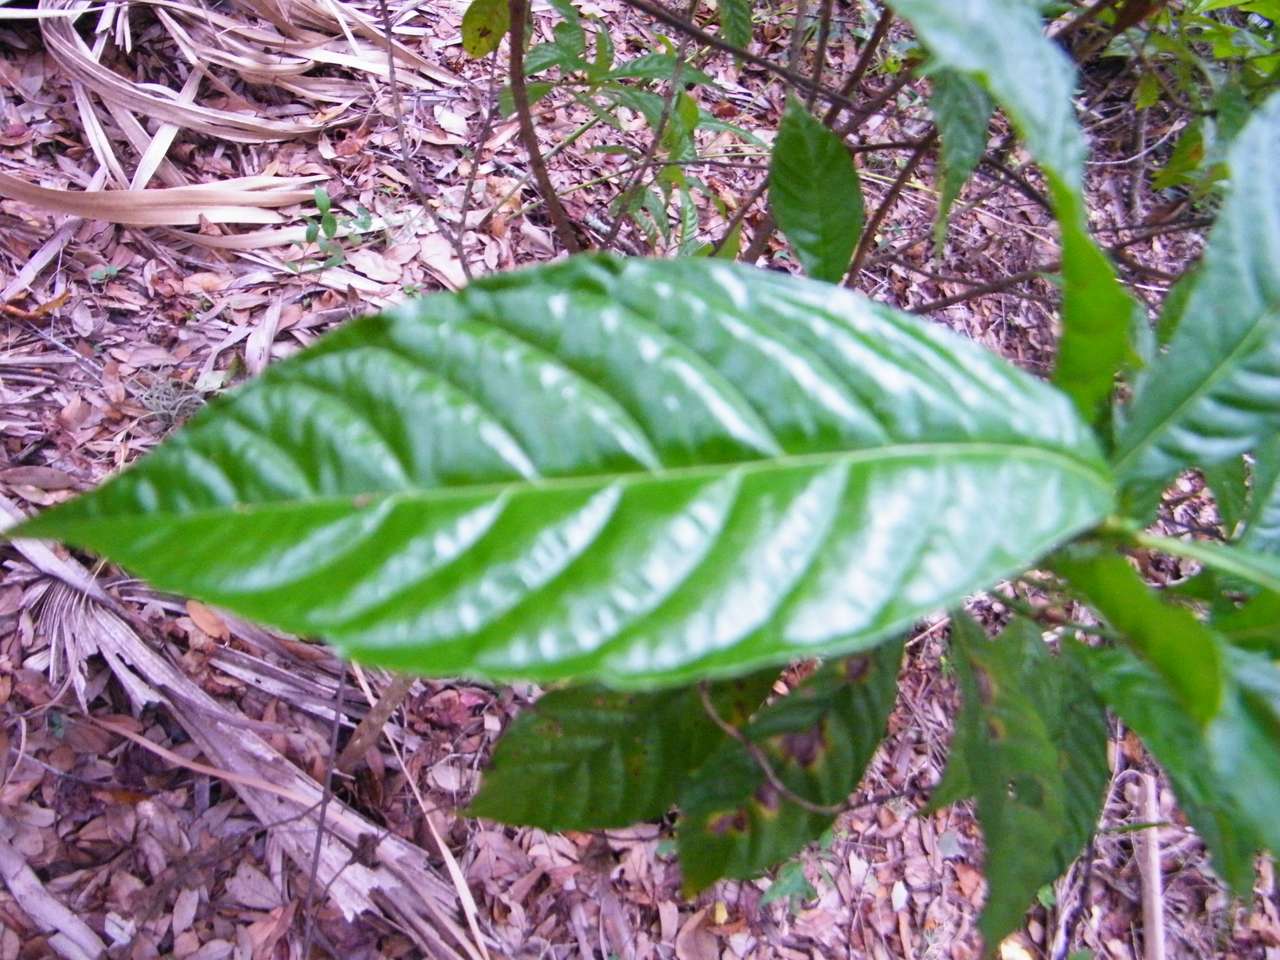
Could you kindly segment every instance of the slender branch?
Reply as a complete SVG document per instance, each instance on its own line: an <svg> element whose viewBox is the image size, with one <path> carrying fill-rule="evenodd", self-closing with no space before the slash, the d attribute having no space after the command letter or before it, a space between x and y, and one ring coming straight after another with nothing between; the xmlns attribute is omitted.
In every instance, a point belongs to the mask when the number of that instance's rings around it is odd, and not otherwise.
<svg viewBox="0 0 1280 960"><path fill-rule="evenodd" d="M498 110L498 98L496 94L496 81L498 58L498 51L491 53L485 116L472 157L460 204L460 229L465 231L467 216L481 159L480 155L488 138ZM463 271L467 278L471 279L470 266L464 257L461 261Z"/></svg>
<svg viewBox="0 0 1280 960"><path fill-rule="evenodd" d="M831 24L833 0L823 0L820 12L819 27L812 77L812 86L806 101L806 105L811 111L815 105L817 89L822 85L822 77L824 69Z"/></svg>
<svg viewBox="0 0 1280 960"><path fill-rule="evenodd" d="M1042 277L1046 274L1056 272L1060 267L1059 262L1052 262L986 283L974 286L969 289L956 294L911 308L909 312L917 314L927 314L960 303L983 296L1004 291L1019 284Z"/></svg>
<svg viewBox="0 0 1280 960"><path fill-rule="evenodd" d="M405 701L417 679L409 674L395 674L390 682L382 691L369 713L361 720L336 761L336 767L340 772L349 773L364 760L366 754L377 742L382 735L385 725L397 708Z"/></svg>
<svg viewBox="0 0 1280 960"><path fill-rule="evenodd" d="M701 43L730 54L765 70L807 92L813 85L810 78L790 68L736 46L717 36L703 30L661 5L650 0L623 0L624 4L649 15L670 27L692 37ZM848 97L836 91L823 87L817 90L819 96L828 102L837 104L847 109L857 109L857 104Z"/></svg>
<svg viewBox="0 0 1280 960"><path fill-rule="evenodd" d="M848 802L830 805L818 804L795 793L778 775L760 747L748 739L742 731L724 719L711 701L706 682L701 682L697 688L702 705L708 716L717 727L729 737L743 746L760 769L766 780L782 797L809 812L824 815L835 815L846 809Z"/></svg>
<svg viewBox="0 0 1280 960"><path fill-rule="evenodd" d="M673 112L676 99L679 95L681 78L692 39L687 34L682 40L676 56L675 64L660 116L649 145L640 163L634 170L619 195L619 207L605 238L604 246L608 247L615 241L627 212L631 194L656 156ZM693 22L700 0L691 0L685 18Z"/></svg>
<svg viewBox="0 0 1280 960"><path fill-rule="evenodd" d="M310 949L314 933L314 910L317 888L317 875L322 847L327 809L332 796L332 780L337 752L337 743L341 722L347 672L347 665L340 662L340 672L333 705L334 716L330 733L329 756L317 818L316 833L308 886L303 908L305 927L302 956L308 957L312 954Z"/></svg>
<svg viewBox="0 0 1280 960"><path fill-rule="evenodd" d="M525 26L528 15L528 0L508 0L510 21L509 36L509 82L518 119L520 134L528 157L530 170L547 207L548 214L562 246L571 253L577 253L581 248L574 231L551 181L533 123L525 79L524 60Z"/></svg>
<svg viewBox="0 0 1280 960"><path fill-rule="evenodd" d="M467 264L463 240L464 224L460 224L457 231L447 229L435 209L431 206L427 192L410 154L404 118L401 94L398 82L394 40L392 30L392 23L386 0L378 0L387 51L388 81L391 92L402 165L418 201L438 232L450 242L467 278L471 277Z"/></svg>
<svg viewBox="0 0 1280 960"><path fill-rule="evenodd" d="M768 180L767 176L755 187L750 195L739 204L722 235L714 244L712 250L712 255L718 254L732 235L734 231L740 227L749 211L767 191Z"/></svg>
<svg viewBox="0 0 1280 960"><path fill-rule="evenodd" d="M869 69L878 50L888 33L894 18L892 10L886 8L877 21L870 36L860 52L858 59L840 91L841 95L848 97L855 93ZM829 126L833 124L839 112L838 105L832 104L823 118L823 123Z"/></svg>
<svg viewBox="0 0 1280 960"><path fill-rule="evenodd" d="M923 138L891 186L885 197L864 227L855 252L852 263L847 275L847 281L851 286L859 275L863 264L875 240L877 234L890 209L895 205L905 186L939 137L936 128Z"/></svg>

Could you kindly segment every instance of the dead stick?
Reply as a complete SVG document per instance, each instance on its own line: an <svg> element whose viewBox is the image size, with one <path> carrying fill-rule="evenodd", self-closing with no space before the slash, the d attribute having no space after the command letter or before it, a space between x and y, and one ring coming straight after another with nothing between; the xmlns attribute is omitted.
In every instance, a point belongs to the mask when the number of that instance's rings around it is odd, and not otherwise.
<svg viewBox="0 0 1280 960"><path fill-rule="evenodd" d="M336 761L336 767L339 772L349 773L362 761L381 736L385 726L392 714L406 699L417 678L407 674L395 674L369 713L362 719Z"/></svg>
<svg viewBox="0 0 1280 960"><path fill-rule="evenodd" d="M508 0L510 22L509 43L509 80L519 125L520 135L527 153L531 172L546 205L550 219L562 246L571 253L578 253L581 248L551 180L539 144L533 122L525 79L524 56L525 26L528 15L528 0Z"/></svg>
<svg viewBox="0 0 1280 960"><path fill-rule="evenodd" d="M1142 831L1138 840L1139 868L1142 895L1144 960L1165 960L1166 954L1165 947L1163 897L1159 826L1151 826ZM1157 824L1160 819L1157 779L1153 774L1144 772L1141 776L1141 818L1145 823Z"/></svg>

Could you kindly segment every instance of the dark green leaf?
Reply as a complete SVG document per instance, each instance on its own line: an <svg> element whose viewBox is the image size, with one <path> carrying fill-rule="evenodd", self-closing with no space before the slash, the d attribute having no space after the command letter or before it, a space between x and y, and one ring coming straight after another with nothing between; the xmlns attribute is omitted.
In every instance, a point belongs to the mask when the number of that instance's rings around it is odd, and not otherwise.
<svg viewBox="0 0 1280 960"><path fill-rule="evenodd" d="M942 174L939 205L934 236L935 245L941 248L945 238L949 211L986 150L988 126L994 108L984 89L966 75L950 70L941 70L932 77L933 87L930 108L940 136Z"/></svg>
<svg viewBox="0 0 1280 960"><path fill-rule="evenodd" d="M625 826L662 815L671 807L690 773L728 738L706 712L697 690L687 687L652 692L616 693L593 685L550 692L519 716L499 741L481 790L470 807L469 814L551 830L583 830ZM725 721L740 724L760 705L777 674L769 671L713 685L709 695Z"/></svg>
<svg viewBox="0 0 1280 960"><path fill-rule="evenodd" d="M554 89L554 83L535 81L526 84L526 91L531 106L543 99ZM504 117L509 117L516 111L512 92L510 86L504 86L499 95L499 109Z"/></svg>
<svg viewBox="0 0 1280 960"><path fill-rule="evenodd" d="M753 32L752 13L752 0L716 0L722 35L725 40L737 47L745 49L751 42Z"/></svg>
<svg viewBox="0 0 1280 960"><path fill-rule="evenodd" d="M432 674L549 680L580 678L637 688L743 672L796 658L863 651L934 610L1018 571L1107 514L1113 504L1111 479L1094 441L1064 396L1005 362L940 328L827 285L704 258L666 261L590 256L477 281L459 293L436 295L351 324L210 404L142 461L95 492L39 515L20 534L60 538L99 551L157 584L301 634L324 637L358 660Z"/></svg>
<svg viewBox="0 0 1280 960"><path fill-rule="evenodd" d="M331 201L326 189L317 187L314 191L314 201L318 211L322 216L329 213L331 206Z"/></svg>
<svg viewBox="0 0 1280 960"><path fill-rule="evenodd" d="M1074 661L1051 657L1037 627L1018 618L993 642L963 613L952 618L952 649L957 653L957 670L966 707L958 721L953 750L962 750L987 850L985 864L989 892L979 924L989 951L1018 926L1039 889L1062 873L1083 848L1095 829L1108 779L1106 715Z"/></svg>
<svg viewBox="0 0 1280 960"><path fill-rule="evenodd" d="M769 200L774 216L806 271L814 278L839 283L848 267L864 223L864 204L858 172L842 139L811 115L799 101L789 99L772 152L769 179Z"/></svg>
<svg viewBox="0 0 1280 960"><path fill-rule="evenodd" d="M464 14L461 26L463 47L467 54L476 58L487 56L498 48L510 25L508 0L472 0Z"/></svg>
<svg viewBox="0 0 1280 960"><path fill-rule="evenodd" d="M1083 548L1062 552L1053 564L1069 583L1154 667L1177 694L1184 708L1202 725L1217 713L1223 698L1224 671L1220 646L1213 634L1183 608L1165 604L1154 595L1122 555Z"/></svg>
<svg viewBox="0 0 1280 960"><path fill-rule="evenodd" d="M327 211L321 215L320 224L320 228L326 238L332 239L337 234L337 222L333 213Z"/></svg>
<svg viewBox="0 0 1280 960"><path fill-rule="evenodd" d="M1220 788L1230 794L1265 846L1272 851L1280 849L1280 819L1276 815L1276 798L1280 796L1280 672L1268 656L1233 648L1229 654L1234 684L1221 713L1209 727L1208 738Z"/></svg>
<svg viewBox="0 0 1280 960"><path fill-rule="evenodd" d="M1143 546L1179 556L1191 558L1252 588L1280 592L1280 555L1256 553L1241 546L1186 539L1173 539L1138 533L1133 535L1134 541Z"/></svg>
<svg viewBox="0 0 1280 960"><path fill-rule="evenodd" d="M1215 869L1238 895L1246 895L1253 883L1253 856L1258 844L1219 784L1203 731L1178 704L1175 692L1153 668L1123 648L1091 649L1072 643L1069 650L1086 664L1091 683L1105 702L1140 736L1170 778L1181 807L1209 849Z"/></svg>
<svg viewBox="0 0 1280 960"><path fill-rule="evenodd" d="M792 794L821 807L839 805L853 793L880 741L895 700L902 642L893 640L868 655L826 665L791 694L763 709L747 728L746 737L760 749L773 772ZM800 850L830 826L836 815L805 808L777 789L741 742L727 741L688 782L680 797L682 815L677 831L685 890L692 895L722 877L749 878Z"/></svg>
<svg viewBox="0 0 1280 960"><path fill-rule="evenodd" d="M1213 621L1213 629L1236 646L1263 651L1280 658L1280 592L1263 592L1248 600L1243 606L1215 617Z"/></svg>
<svg viewBox="0 0 1280 960"><path fill-rule="evenodd" d="M626 62L608 72L607 79L628 79L670 80L675 77L677 65L680 64L679 78L682 84L709 84L713 82L708 75L686 63L681 64L680 60L674 55L658 53L649 53Z"/></svg>
<svg viewBox="0 0 1280 960"><path fill-rule="evenodd" d="M533 76L555 66L568 73L586 69L587 65L580 55L567 48L559 42L538 44L528 51L524 62L526 76Z"/></svg>
<svg viewBox="0 0 1280 960"><path fill-rule="evenodd" d="M1117 440L1115 461L1123 479L1131 485L1165 481L1184 467L1222 462L1270 440L1280 426L1280 270L1280 182L1273 158L1280 154L1280 93L1259 109L1228 154L1231 177L1222 209L1211 234L1196 281L1189 294L1166 354L1140 379Z"/></svg>

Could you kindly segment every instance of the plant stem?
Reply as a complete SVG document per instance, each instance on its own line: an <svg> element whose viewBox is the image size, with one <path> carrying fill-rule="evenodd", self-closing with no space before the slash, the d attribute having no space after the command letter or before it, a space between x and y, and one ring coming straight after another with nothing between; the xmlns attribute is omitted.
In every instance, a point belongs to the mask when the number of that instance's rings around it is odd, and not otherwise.
<svg viewBox="0 0 1280 960"><path fill-rule="evenodd" d="M846 283L851 286L855 283L864 262L874 242L879 229L891 208L897 201L906 184L938 138L936 127L932 132L922 139L916 149L906 163L879 206L865 225L846 278Z"/></svg>
<svg viewBox="0 0 1280 960"><path fill-rule="evenodd" d="M545 202L554 229L563 247L571 253L579 252L581 247L551 181L538 141L532 118L525 78L524 65L525 24L528 16L528 0L508 0L510 22L509 35L509 81L519 124L520 134L528 156L531 173Z"/></svg>

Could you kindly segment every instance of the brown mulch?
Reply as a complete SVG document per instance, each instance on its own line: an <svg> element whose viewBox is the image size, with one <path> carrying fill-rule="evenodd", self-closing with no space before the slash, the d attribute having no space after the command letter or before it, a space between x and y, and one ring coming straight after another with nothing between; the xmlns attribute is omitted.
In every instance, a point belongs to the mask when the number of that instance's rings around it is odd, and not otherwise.
<svg viewBox="0 0 1280 960"><path fill-rule="evenodd" d="M377 672L346 671L325 648L263 631L196 603L158 594L114 569L46 544L0 545L0 960L43 957L220 958L380 957L787 958L976 958L975 917L983 897L981 835L967 806L919 816L923 793L941 777L956 697L946 667L945 621L922 625L910 645L896 713L860 797L903 794L904 800L852 809L820 843L766 879L721 883L694 902L683 902L667 827L556 836L461 817L494 739L537 690L420 680L354 772L332 772L334 731L343 744L388 682ZM166 21L149 8L109 5L77 31L0 19L0 174L59 194L11 197L0 180L0 512L14 518L88 489L151 447L205 401L364 309L554 255L553 236L529 182L514 120L492 114L496 86L489 63L467 60L460 45L461 6L394 9L400 90L415 171L404 169L376 3L301 3L226 3L218 30L178 4ZM927 168L909 182L860 281L869 296L914 309L1054 259L1054 230L1023 157L1013 148L1006 159L1022 183L985 169L968 188L941 256L932 251L933 177ZM1133 737L1118 734L1102 832L1086 856L1041 895L1023 930L1001 947L1002 958L1062 958L1078 947L1115 960L1142 957L1142 886L1133 825L1154 819L1142 787L1155 770ZM1144 177L1181 121L1155 108L1136 124L1122 81L1089 76L1081 112L1099 162L1088 170L1094 225L1105 243L1123 244L1124 270L1153 305L1200 245L1197 233L1174 229L1137 242L1133 224L1191 222L1177 198L1151 195ZM1252 904L1232 903L1164 786L1156 798L1166 933L1171 957L1280 958L1275 877L1262 863ZM1050 369L1055 338L1053 285L1038 280L934 311L931 316L1038 373ZM595 149L625 140L642 154L648 141L640 118L620 113L621 132L599 124L550 160L570 218L590 232L607 233L627 158ZM764 174L767 152L727 133L703 134L700 150L733 158L700 171L720 207L698 196L698 241L713 242ZM769 137L785 98L761 73L717 55L700 64L720 85L699 95L713 115ZM907 86L891 112L870 118L864 138L886 142L917 137L927 119L920 96ZM609 22L626 56L657 49L655 27L614 0L580 5ZM188 100L215 113L169 132L142 96L150 83L180 91L191 81ZM546 151L570 139L591 114L565 95L535 108ZM315 185L326 189L339 220L341 264L304 239ZM1188 476L1167 521L1192 529L1217 522L1197 479ZM869 206L885 194L905 154L870 154L862 165ZM166 201L152 192L267 177L245 195ZM283 79L236 68L216 55L232 49L292 66ZM116 217L82 191L148 184ZM831 39L829 76L854 63L858 37L842 29ZM769 21L757 33L756 52L785 60L787 32ZM784 242L772 237L760 262L791 270ZM645 234L629 223L619 233L623 248L650 251ZM999 591L976 606L988 620L1000 618ZM198 77L178 45L184 36L202 58ZM1174 580L1187 572L1164 563L1151 576ZM538 5L538 31L548 38L552 19Z"/></svg>

